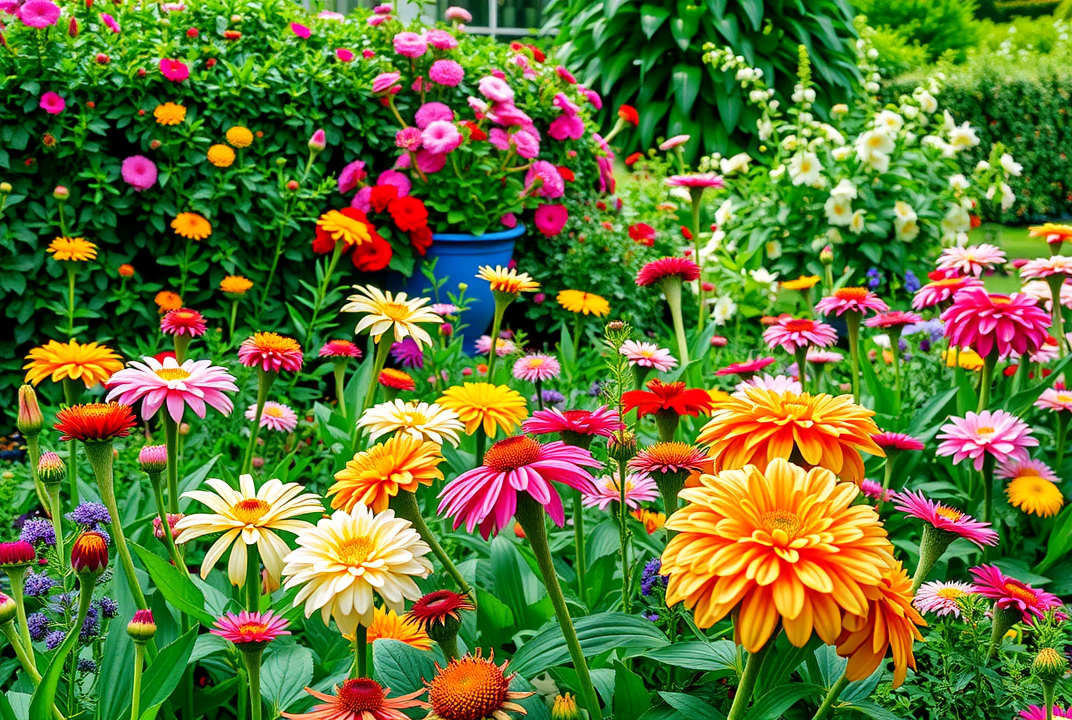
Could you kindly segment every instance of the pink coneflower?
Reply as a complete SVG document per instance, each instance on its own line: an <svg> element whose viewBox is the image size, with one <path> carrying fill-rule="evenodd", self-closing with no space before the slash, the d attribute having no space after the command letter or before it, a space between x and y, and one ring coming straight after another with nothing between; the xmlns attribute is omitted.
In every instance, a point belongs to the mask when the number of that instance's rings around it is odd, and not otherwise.
<svg viewBox="0 0 1072 720"><path fill-rule="evenodd" d="M936 269L948 272L952 271L962 275L967 275L978 277L985 271L999 265L1005 264L1006 258L1005 252L992 244L983 244L961 248L957 247L947 248L941 253Z"/></svg>
<svg viewBox="0 0 1072 720"><path fill-rule="evenodd" d="M990 523L976 520L973 517L951 507L931 500L925 497L922 492L906 491L895 494L893 500L896 508L902 512L922 520L930 526L945 533L966 539L981 547L997 545L998 533L991 529Z"/></svg>
<svg viewBox="0 0 1072 720"><path fill-rule="evenodd" d="M630 365L645 368L653 368L661 372L667 372L677 365L677 361L668 349L660 348L654 343L626 340L620 348L620 353L628 359Z"/></svg>
<svg viewBox="0 0 1072 720"><path fill-rule="evenodd" d="M62 113L66 107L66 103L63 97L52 91L43 93L39 102L39 107L49 114L56 115Z"/></svg>
<svg viewBox="0 0 1072 720"><path fill-rule="evenodd" d="M884 502L890 501L896 493L891 490L883 488L882 484L872 480L864 479L860 485L860 491L866 497L875 500L880 500Z"/></svg>
<svg viewBox="0 0 1072 720"><path fill-rule="evenodd" d="M290 29L294 34L303 39L307 39L311 36L312 32L310 28L297 22L290 24Z"/></svg>
<svg viewBox="0 0 1072 720"><path fill-rule="evenodd" d="M1025 264L1020 270L1021 280L1044 279L1055 275L1072 276L1072 257L1060 255L1036 259Z"/></svg>
<svg viewBox="0 0 1072 720"><path fill-rule="evenodd" d="M857 287L847 287L835 291L834 295L822 298L816 305L816 310L822 314L828 316L832 314L840 316L846 312L855 312L865 316L870 312L883 313L889 311L889 306L874 293L865 288Z"/></svg>
<svg viewBox="0 0 1072 720"><path fill-rule="evenodd" d="M938 439L943 440L936 451L939 456L952 456L955 464L967 459L972 460L976 470L982 470L985 456L990 454L999 464L1014 460L1025 461L1029 459L1027 448L1037 446L1039 441L1032 436L1030 427L1014 415L1002 410L991 411L985 410L980 413L968 412L964 418L952 417L950 423L942 426Z"/></svg>
<svg viewBox="0 0 1072 720"><path fill-rule="evenodd" d="M1072 412L1072 391L1065 389L1051 388L1044 390L1034 404L1037 408L1063 412Z"/></svg>
<svg viewBox="0 0 1072 720"><path fill-rule="evenodd" d="M698 188L722 188L724 184L723 178L715 173L707 172L709 173L698 173L682 175L675 175L668 177L665 181L666 185L673 187Z"/></svg>
<svg viewBox="0 0 1072 720"><path fill-rule="evenodd" d="M682 257L664 257L648 263L639 270L636 280L636 284L641 287L649 286L667 277L676 276L685 282L691 282L697 280L700 276L700 267L690 259Z"/></svg>
<svg viewBox="0 0 1072 720"><path fill-rule="evenodd" d="M975 277L948 277L931 282L921 287L913 297L912 305L915 310L922 310L936 306L954 297L959 291L969 288L983 288L983 283Z"/></svg>
<svg viewBox="0 0 1072 720"><path fill-rule="evenodd" d="M1044 344L1050 324L1050 316L1037 306L1035 300L1023 294L1002 295L988 293L984 288L968 288L957 293L951 306L942 314L941 319L946 323L945 334L952 346L969 347L985 358L996 350L999 357L1007 357L1013 352L1030 355L1035 352Z"/></svg>
<svg viewBox="0 0 1072 720"><path fill-rule="evenodd" d="M968 595L975 594L976 589L972 584L963 582L950 582L934 581L922 585L917 592L912 604L922 613L933 613L941 617L952 615L957 618L962 614L957 600Z"/></svg>
<svg viewBox="0 0 1072 720"><path fill-rule="evenodd" d="M175 82L181 82L187 79L190 73L188 66L180 60L164 58L159 61L159 68L164 77L170 81Z"/></svg>
<svg viewBox="0 0 1072 720"><path fill-rule="evenodd" d="M23 24L31 28L40 29L55 25L59 18L61 12L60 8L49 0L29 0L18 8L18 17Z"/></svg>
<svg viewBox="0 0 1072 720"><path fill-rule="evenodd" d="M158 176L157 166L149 158L139 155L127 157L122 163L121 170L122 179L139 192L145 191L156 184Z"/></svg>
<svg viewBox="0 0 1072 720"><path fill-rule="evenodd" d="M430 306L431 311L443 317L445 317L457 315L459 311L458 307L449 303L435 303Z"/></svg>
<svg viewBox="0 0 1072 720"><path fill-rule="evenodd" d="M516 344L510 339L500 337L496 343L496 356L501 357L511 355L518 351ZM487 335L483 335L475 341L475 349L477 354L484 355L490 354L491 348L491 337Z"/></svg>
<svg viewBox="0 0 1072 720"><path fill-rule="evenodd" d="M782 395L787 392L799 394L804 391L798 379L782 375L773 376L765 374L760 376L755 376L738 384L735 389L735 394L743 397L746 390L753 388L767 389Z"/></svg>
<svg viewBox="0 0 1072 720"><path fill-rule="evenodd" d="M872 436L873 441L886 452L888 457L891 452L914 451L919 451L924 449L924 443L910 435L904 433L894 432L883 432Z"/></svg>
<svg viewBox="0 0 1072 720"><path fill-rule="evenodd" d="M260 427L273 431L286 433L293 432L297 426L298 418L295 412L287 405L272 401L265 401L260 421ZM256 404L251 404L245 414L246 419L252 421L256 419Z"/></svg>
<svg viewBox="0 0 1072 720"><path fill-rule="evenodd" d="M771 357L765 357L731 364L719 369L715 373L716 376L729 376L736 375L747 378L767 367L775 362L775 358Z"/></svg>
<svg viewBox="0 0 1072 720"><path fill-rule="evenodd" d="M351 357L360 359L363 354L361 349L351 341L337 339L327 341L319 350L319 357Z"/></svg>
<svg viewBox="0 0 1072 720"><path fill-rule="evenodd" d="M1046 611L1061 606L1061 601L1057 596L1042 590L1034 588L1013 578L1004 575L995 565L983 565L969 570L974 579L976 593L995 601L995 609L1010 609L1020 613L1022 621L1030 625L1036 619L1041 619Z"/></svg>
<svg viewBox="0 0 1072 720"><path fill-rule="evenodd" d="M221 637L237 645L252 643L267 643L283 635L292 634L286 629L289 624L285 618L276 616L271 610L264 612L254 612L242 611L238 614L227 613L216 620L210 633Z"/></svg>
<svg viewBox="0 0 1072 720"><path fill-rule="evenodd" d="M895 311L882 312L866 320L865 325L872 328L885 329L883 330L902 328L917 323L922 322L922 317L913 312Z"/></svg>
<svg viewBox="0 0 1072 720"><path fill-rule="evenodd" d="M225 415L229 415L234 406L225 392L238 392L234 377L221 367L213 366L209 360L187 360L180 365L174 358L168 357L161 362L152 357L143 357L142 362L132 361L127 367L113 374L109 380L108 400L118 399L122 405L130 405L142 399L141 414L147 421L166 403L168 413L176 423L181 422L187 405L199 418L205 418L206 404Z"/></svg>
<svg viewBox="0 0 1072 720"><path fill-rule="evenodd" d="M610 438L613 433L623 426L616 410L602 406L594 410L571 410L563 411L557 408L536 411L522 423L523 432L538 435L556 433L560 433L564 441L574 444L570 436L581 436L590 437L601 436Z"/></svg>
<svg viewBox="0 0 1072 720"><path fill-rule="evenodd" d="M558 361L552 356L540 353L522 356L515 362L512 373L515 379L531 382L544 382L558 377L561 371L561 367Z"/></svg>
<svg viewBox="0 0 1072 720"><path fill-rule="evenodd" d="M175 336L187 336L194 338L202 336L206 330L206 324L204 316L198 311L185 308L180 308L166 313L161 320L161 329L162 333Z"/></svg>
<svg viewBox="0 0 1072 720"><path fill-rule="evenodd" d="M545 445L525 436L515 436L496 443L485 453L483 464L462 474L447 484L440 496L439 513L453 516L455 529L464 523L469 533L479 526L481 534L485 539L510 524L516 510L519 492L524 492L545 507L553 522L561 528L565 521L562 501L551 482L558 482L585 493L593 492L592 477L584 468L601 466L587 450L557 441Z"/></svg>
<svg viewBox="0 0 1072 720"><path fill-rule="evenodd" d="M789 317L779 319L764 331L763 338L770 349L781 347L791 354L800 349L805 349L810 346L827 347L837 342L837 333L832 326L805 318L795 318Z"/></svg>
<svg viewBox="0 0 1072 720"><path fill-rule="evenodd" d="M273 332L261 332L253 335L243 342L238 351L238 355L240 362L248 367L256 367L266 372L279 372L283 370L291 372L296 372L301 369L303 361L302 351L297 341Z"/></svg>
<svg viewBox="0 0 1072 720"><path fill-rule="evenodd" d="M841 353L813 348L809 348L806 358L807 363L818 365L823 365L836 363L842 361L844 356Z"/></svg>
<svg viewBox="0 0 1072 720"><path fill-rule="evenodd" d="M596 478L593 484L593 489L582 496L582 504L587 507L593 507L598 506L600 510L606 510L610 502L621 502L621 487L617 474ZM641 473L627 473L625 481L625 502L628 508L636 510L640 502L649 502L654 501L659 497L657 485L648 475Z"/></svg>

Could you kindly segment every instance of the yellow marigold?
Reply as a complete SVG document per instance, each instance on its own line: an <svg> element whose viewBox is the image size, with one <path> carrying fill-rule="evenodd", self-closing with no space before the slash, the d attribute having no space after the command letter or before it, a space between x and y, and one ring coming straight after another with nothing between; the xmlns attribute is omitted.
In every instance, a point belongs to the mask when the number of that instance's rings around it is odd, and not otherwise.
<svg viewBox="0 0 1072 720"><path fill-rule="evenodd" d="M476 277L488 281L492 291L509 295L516 295L522 292L531 292L539 289L540 285L536 282L526 273L518 273L516 269L512 268L481 266Z"/></svg>
<svg viewBox="0 0 1072 720"><path fill-rule="evenodd" d="M252 143L254 138L253 134L249 129L242 126L233 126L225 132L226 141L236 148L244 148L249 147Z"/></svg>
<svg viewBox="0 0 1072 720"><path fill-rule="evenodd" d="M801 275L797 279L783 282L782 287L788 290L802 290L809 289L815 286L820 280L819 276L815 275L809 276L805 276Z"/></svg>
<svg viewBox="0 0 1072 720"><path fill-rule="evenodd" d="M212 232L212 227L208 220L198 213L190 212L183 212L178 214L170 225L177 234L185 238L199 241L210 236Z"/></svg>
<svg viewBox="0 0 1072 720"><path fill-rule="evenodd" d="M873 420L874 412L853 403L851 396L784 392L752 387L724 399L713 412L710 420L701 430L697 442L710 445L709 455L714 458L714 470L738 469L753 463L762 470L776 458L789 459L795 448L806 463L828 469L848 481L859 483L864 479L864 466L860 451L883 457L885 453L871 438L880 431Z"/></svg>
<svg viewBox="0 0 1072 720"><path fill-rule="evenodd" d="M160 313L181 308L183 304L182 298L176 293L169 291L161 291L156 294L154 300Z"/></svg>
<svg viewBox="0 0 1072 720"><path fill-rule="evenodd" d="M372 643L378 639L390 639L397 640L420 650L432 650L432 641L428 634L414 621L406 614L400 615L394 611L378 606L374 611L374 617L367 629L367 642ZM354 636L346 636L348 640L352 641Z"/></svg>
<svg viewBox="0 0 1072 720"><path fill-rule="evenodd" d="M168 126L178 125L184 122L186 115L186 108L182 105L171 102L167 102L156 107L153 113L158 124Z"/></svg>
<svg viewBox="0 0 1072 720"><path fill-rule="evenodd" d="M336 483L327 491L333 509L343 509L349 512L359 503L371 508L375 512L381 512L387 509L391 500L401 492L415 492L421 484L430 485L436 479L443 479L443 472L436 467L444 461L438 444L407 435L396 435L386 441L356 454L335 476Z"/></svg>
<svg viewBox="0 0 1072 720"><path fill-rule="evenodd" d="M58 261L82 262L95 259L97 255L97 249L95 244L82 238L57 237L48 246L47 251L52 254L54 259Z"/></svg>
<svg viewBox="0 0 1072 720"><path fill-rule="evenodd" d="M223 144L214 144L209 149L207 153L207 158L214 166L222 168L230 167L234 162L236 158L235 151L230 147Z"/></svg>
<svg viewBox="0 0 1072 720"><path fill-rule="evenodd" d="M525 398L516 391L504 385L495 385L487 383L464 383L464 385L449 387L437 401L440 406L457 412L461 421L465 423L467 434L472 435L481 425L488 437L494 437L500 427L506 435L513 431L528 415Z"/></svg>
<svg viewBox="0 0 1072 720"><path fill-rule="evenodd" d="M953 367L957 365L963 369L973 371L980 370L984 364L983 358L975 351L969 348L952 348L947 350L942 351L942 357L948 367Z"/></svg>
<svg viewBox="0 0 1072 720"><path fill-rule="evenodd" d="M1045 478L1035 475L1024 474L1011 480L1005 490L1010 504L1023 512L1041 517L1052 517L1060 511L1064 503L1064 495L1056 484Z"/></svg>
<svg viewBox="0 0 1072 720"><path fill-rule="evenodd" d="M570 312L601 317L610 313L610 305L606 299L598 295L577 290L568 289L560 291L556 298L560 306Z"/></svg>
<svg viewBox="0 0 1072 720"><path fill-rule="evenodd" d="M22 368L27 371L25 381L36 386L44 379L50 377L53 382L60 382L64 380L81 381L89 388L108 379L113 374L124 367L120 356L109 348L95 342L80 344L73 339L66 343L62 343L52 340L42 346L32 349L26 357L28 363Z"/></svg>
<svg viewBox="0 0 1072 720"><path fill-rule="evenodd" d="M368 226L356 218L352 218L337 210L331 210L321 216L317 221L318 228L330 235L336 242L341 240L348 246L358 246L370 241L371 237Z"/></svg>
<svg viewBox="0 0 1072 720"><path fill-rule="evenodd" d="M243 295L253 287L253 283L243 276L227 276L220 282L220 290L225 293L235 295Z"/></svg>
<svg viewBox="0 0 1072 720"><path fill-rule="evenodd" d="M814 632L827 644L833 644L842 634L842 612L867 617L868 597L865 590L882 584L887 569L895 566L893 548L873 506L854 503L860 491L854 484L839 483L833 473L823 468L804 469L777 458L763 471L753 465L702 477L700 487L682 490L681 496L688 504L668 518L666 528L677 532L663 552L661 572L668 576L667 605L682 602L694 611L694 619L700 628L710 627L737 608L740 616L734 623L737 641L750 652L760 651L781 623L791 644L805 647Z"/></svg>

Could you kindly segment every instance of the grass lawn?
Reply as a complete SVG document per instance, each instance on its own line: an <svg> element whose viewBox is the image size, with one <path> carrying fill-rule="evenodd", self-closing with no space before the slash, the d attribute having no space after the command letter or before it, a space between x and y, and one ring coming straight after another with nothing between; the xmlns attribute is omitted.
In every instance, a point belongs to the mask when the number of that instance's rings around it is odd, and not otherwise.
<svg viewBox="0 0 1072 720"><path fill-rule="evenodd" d="M1031 259L1048 256L1048 248L1042 239L1029 237L1027 227L1013 227L996 224L984 224L971 233L971 244L991 243L1005 250L1009 262L1018 258ZM1017 291L1021 286L1017 271L1011 271L1010 274L994 274L984 280L989 291L1006 294Z"/></svg>

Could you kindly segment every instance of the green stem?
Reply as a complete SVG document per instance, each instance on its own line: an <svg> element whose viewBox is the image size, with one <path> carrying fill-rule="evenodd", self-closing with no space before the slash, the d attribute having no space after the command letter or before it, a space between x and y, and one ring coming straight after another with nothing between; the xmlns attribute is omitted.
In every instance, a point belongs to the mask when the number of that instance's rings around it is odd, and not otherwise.
<svg viewBox="0 0 1072 720"><path fill-rule="evenodd" d="M919 561L912 582L912 596L916 592L925 580L927 576L952 542L957 537L953 533L937 529L928 523L924 523L923 533L920 544L920 552Z"/></svg>
<svg viewBox="0 0 1072 720"><path fill-rule="evenodd" d="M542 391L542 380L534 380L534 386L535 392L538 408L540 410L544 410L544 405Z"/></svg>
<svg viewBox="0 0 1072 720"><path fill-rule="evenodd" d="M140 700L142 684L142 674L144 661L145 647L144 643L140 642L135 642L135 655L133 673L133 686L131 704L131 720L140 720Z"/></svg>
<svg viewBox="0 0 1072 720"><path fill-rule="evenodd" d="M679 494L683 488L687 471L664 473L653 475L663 501L665 517L668 521L679 506ZM673 538L677 533L663 526L667 543Z"/></svg>
<svg viewBox="0 0 1072 720"><path fill-rule="evenodd" d="M576 672L582 700L590 718L602 718L599 702L581 646L567 608L553 563L548 543L544 515L544 507L527 493L523 492L518 494L516 517L523 529L532 549L565 640Z"/></svg>
<svg viewBox="0 0 1072 720"><path fill-rule="evenodd" d="M586 540L584 526L583 497L580 490L574 489L573 494L573 507L574 537L576 554L575 567L577 578L577 586L578 596L583 604L587 604L586 570L587 566L586 549Z"/></svg>
<svg viewBox="0 0 1072 720"><path fill-rule="evenodd" d="M38 434L34 434L25 436L27 451L27 459L36 494L42 506L47 509L51 514L51 508L48 493L38 474L38 467L40 456L40 438Z"/></svg>
<svg viewBox="0 0 1072 720"><path fill-rule="evenodd" d="M246 668L248 679L251 716L252 720L261 720L262 712L260 673L261 656L264 648L258 643L251 643L247 645L259 645L259 647L242 648L242 653Z"/></svg>
<svg viewBox="0 0 1072 720"><path fill-rule="evenodd" d="M845 315L848 333L848 339L852 372L852 390L855 404L860 404L860 372L859 331L862 314L854 311L847 311Z"/></svg>
<svg viewBox="0 0 1072 720"><path fill-rule="evenodd" d="M830 712L833 706L837 701L842 691L848 686L849 682L847 676L843 673L833 686L831 687L822 704L813 717L813 720L823 720Z"/></svg>
<svg viewBox="0 0 1072 720"><path fill-rule="evenodd" d="M881 494L876 504L876 513L881 513L885 500L887 496L893 473L895 456L888 452L884 465L884 477Z"/></svg>
<svg viewBox="0 0 1072 720"><path fill-rule="evenodd" d="M795 348L794 355L798 371L798 378L804 392L809 392L809 386L807 381L806 368L806 359L808 348L805 346Z"/></svg>
<svg viewBox="0 0 1072 720"><path fill-rule="evenodd" d="M229 325L228 344L233 343L235 332L236 317L237 315L238 300L234 299L231 303L231 308Z"/></svg>
<svg viewBox="0 0 1072 720"><path fill-rule="evenodd" d="M77 441L72 439L68 443L68 481L71 507L76 507L79 503L78 472L77 451L78 447ZM68 378L63 380L63 388L66 406L73 406L77 397L78 389L72 380Z"/></svg>
<svg viewBox="0 0 1072 720"><path fill-rule="evenodd" d="M188 335L183 334L174 336L174 344L176 360L180 365L186 360L187 353L192 337Z"/></svg>
<svg viewBox="0 0 1072 720"><path fill-rule="evenodd" d="M701 246L699 225L700 221L701 200L705 188L690 188L692 216L692 231L694 247L694 260L701 268L700 276L698 282L698 330L702 333L705 326L705 312L706 304L705 297L703 267L700 254Z"/></svg>
<svg viewBox="0 0 1072 720"><path fill-rule="evenodd" d="M574 322L573 341L575 356L579 357L580 353L580 343L584 326L584 315L578 311L575 316Z"/></svg>
<svg viewBox="0 0 1072 720"><path fill-rule="evenodd" d="M62 504L60 496L61 483L57 482L50 482L45 486L49 501L49 505L56 543L57 556L60 564L60 573L63 574L63 569L69 559L66 557L63 531L62 526Z"/></svg>
<svg viewBox="0 0 1072 720"><path fill-rule="evenodd" d="M630 570L631 564L629 552L629 534L627 522L628 512L628 506L626 501L627 473L625 464L619 463L618 469L619 479L618 517L622 580L622 600L623 612L630 614L631 604L630 592L631 588L631 575Z"/></svg>
<svg viewBox="0 0 1072 720"><path fill-rule="evenodd" d="M186 568L182 555L178 552L167 516L162 483L160 473L149 473L150 478L162 531L165 537L165 544L175 567L185 572Z"/></svg>
<svg viewBox="0 0 1072 720"><path fill-rule="evenodd" d="M28 654L27 649L24 647L23 642L19 637L19 631L14 627L14 623L9 621L0 626L0 629L8 640L25 672L29 675L35 687L40 683L42 677L32 660L32 652Z"/></svg>
<svg viewBox="0 0 1072 720"><path fill-rule="evenodd" d="M689 359L688 346L684 328L681 306L682 283L680 277L674 276L669 276L660 281L671 312L679 354L680 366L688 365Z"/></svg>
<svg viewBox="0 0 1072 720"><path fill-rule="evenodd" d="M335 359L333 371L337 405L342 416L345 420L347 416L345 400L345 380L346 360Z"/></svg>
<svg viewBox="0 0 1072 720"><path fill-rule="evenodd" d="M67 263L68 287L68 335L69 339L74 339L73 329L75 301L75 288L76 272L73 263Z"/></svg>
<svg viewBox="0 0 1072 720"><path fill-rule="evenodd" d="M343 242L337 241L330 261L321 284L318 290L309 324L308 324L302 345L306 346L315 328L315 324L321 307L326 295L328 286L332 277L344 246Z"/></svg>
<svg viewBox="0 0 1072 720"><path fill-rule="evenodd" d="M1058 411L1057 416L1056 458L1055 468L1060 473L1063 466L1063 459L1065 451L1069 421L1069 413L1064 411Z"/></svg>
<svg viewBox="0 0 1072 720"><path fill-rule="evenodd" d="M368 672L368 642L367 638L368 628L362 624L358 624L355 631L354 648L354 662L351 674L356 678L362 678L369 677Z"/></svg>
<svg viewBox="0 0 1072 720"><path fill-rule="evenodd" d="M247 556L246 575L245 580L246 604L249 612L259 612L259 607L262 587L260 567L260 558L258 546L254 544L246 546ZM244 542L240 537L237 542Z"/></svg>
<svg viewBox="0 0 1072 720"><path fill-rule="evenodd" d="M273 259L268 276L263 289L257 311L256 316L258 319L263 311L267 296L270 292L280 257L282 253L282 248L287 220L287 212L284 215L284 222L281 227L273 255ZM232 322L231 324L233 336L234 314L232 310ZM287 206L289 210L289 202Z"/></svg>
<svg viewBox="0 0 1072 720"><path fill-rule="evenodd" d="M900 344L901 328L895 328L887 332L890 343L893 362L895 385L896 411L899 415L902 405L902 389Z"/></svg>
<svg viewBox="0 0 1072 720"><path fill-rule="evenodd" d="M989 404L993 374L998 358L998 353L994 349L984 360L981 374L977 412L980 413L988 408Z"/></svg>
<svg viewBox="0 0 1072 720"><path fill-rule="evenodd" d="M991 637L986 656L986 660L989 662L997 652L1005 635L1012 626L1021 619L1021 615L1019 611L1014 608L999 608L995 607L992 614L992 630Z"/></svg>
<svg viewBox="0 0 1072 720"><path fill-rule="evenodd" d="M414 527L429 546L446 571L456 583L463 593L469 595L473 603L476 604L476 592L468 583L441 546L423 518L414 492L401 491L392 500L391 506L395 509L396 515L412 523Z"/></svg>
<svg viewBox="0 0 1072 720"><path fill-rule="evenodd" d="M444 654L445 658L449 661L458 658L459 654L457 642L457 634L444 637L437 641L437 643Z"/></svg>
<svg viewBox="0 0 1072 720"><path fill-rule="evenodd" d="M250 437L246 449L241 467L240 474L248 474L250 470L254 451L259 433L263 409L267 399L268 393L278 374L277 372L267 371L263 369L258 369L258 390L253 424L250 431Z"/></svg>
<svg viewBox="0 0 1072 720"><path fill-rule="evenodd" d="M495 299L495 308L492 327L492 331L490 337L490 345L488 365L488 382L494 384L494 373L498 358L496 350L503 316L507 308L513 300L513 296L505 295L501 293L494 293Z"/></svg>
<svg viewBox="0 0 1072 720"><path fill-rule="evenodd" d="M376 346L376 354L374 360L373 370L370 378L368 387L359 410L355 415L355 420L361 418L365 411L371 406L377 390L379 386L379 377L385 365L391 344L390 340L386 336L381 335Z"/></svg>
<svg viewBox="0 0 1072 720"><path fill-rule="evenodd" d="M745 720L747 710L761 667L770 648L775 642L772 637L759 651L749 654L740 682L736 690L733 703L726 720Z"/></svg>
<svg viewBox="0 0 1072 720"><path fill-rule="evenodd" d="M165 441L167 457L168 512L179 513L178 474L178 424L166 410L163 414L165 429ZM162 521L166 523L166 514Z"/></svg>
<svg viewBox="0 0 1072 720"><path fill-rule="evenodd" d="M482 425L477 428L475 436L475 460L477 465L482 465L487 439L486 433Z"/></svg>
<svg viewBox="0 0 1072 720"><path fill-rule="evenodd" d="M1055 701L1055 685L1051 683L1047 682L1042 684L1044 706L1046 715L1045 716L1046 720L1054 720L1053 710Z"/></svg>
<svg viewBox="0 0 1072 720"><path fill-rule="evenodd" d="M992 515L993 495L993 479L995 463L995 459L994 455L987 453L984 457L983 469L982 470L984 497L983 522L991 522Z"/></svg>
<svg viewBox="0 0 1072 720"><path fill-rule="evenodd" d="M27 616L25 608L25 600L23 591L25 574L28 566L17 566L7 568L7 573L10 582L12 599L16 602L17 618L22 645L28 655L30 665L36 669L36 662L33 650L33 646L28 627Z"/></svg>
<svg viewBox="0 0 1072 720"><path fill-rule="evenodd" d="M1046 278L1051 292L1052 316L1052 330L1057 342L1062 359L1069 351L1068 342L1063 329L1064 322L1062 305L1060 301L1060 291L1067 276L1063 274L1056 274Z"/></svg>

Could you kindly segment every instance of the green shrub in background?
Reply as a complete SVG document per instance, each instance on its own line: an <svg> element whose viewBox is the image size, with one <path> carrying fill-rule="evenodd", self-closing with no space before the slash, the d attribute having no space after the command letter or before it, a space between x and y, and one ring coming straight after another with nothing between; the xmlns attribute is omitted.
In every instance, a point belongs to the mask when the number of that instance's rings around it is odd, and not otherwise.
<svg viewBox="0 0 1072 720"><path fill-rule="evenodd" d="M1039 17L1054 14L1062 4L1062 0L979 0L975 17L1002 22L1012 21L1016 17Z"/></svg>
<svg viewBox="0 0 1072 720"><path fill-rule="evenodd" d="M918 40L910 40L906 33L898 29L887 27L880 27L875 29L872 39L872 44L879 53L876 64L884 78L891 78L911 72L929 63L930 59L929 49L925 46L920 45Z"/></svg>
<svg viewBox="0 0 1072 720"><path fill-rule="evenodd" d="M965 58L968 49L974 46L978 38L978 27L974 21L975 0L855 0L854 5L857 11L866 16L871 27L892 29L908 42L916 42L926 47L933 61L949 51L954 59L961 60Z"/></svg>
<svg viewBox="0 0 1072 720"><path fill-rule="evenodd" d="M787 100L795 84L796 46L806 46L825 90L815 108L824 117L832 104L845 101L858 81L853 60L853 12L847 0L810 0L806 3L745 0L630 2L626 0L551 0L547 7L545 30L557 31L565 60L581 79L605 96L603 114L612 116L621 104L635 105L641 118L638 129L618 136L620 146L630 151L650 147L657 139L683 133L692 136L686 148L686 159L718 151L727 154L758 145L754 130L758 114L748 104L734 78L709 73L702 65L702 46L706 41L729 45L750 64L762 70L771 85Z"/></svg>
<svg viewBox="0 0 1072 720"><path fill-rule="evenodd" d="M1034 18L1018 17L1007 23L996 23L989 20L979 20L980 38L974 53L979 54L997 53L1003 56L1008 56L1013 53L1019 54L1023 52L1045 54L1061 51L1066 45L1069 38L1069 22L1052 16Z"/></svg>

